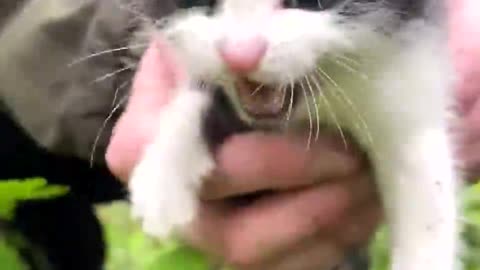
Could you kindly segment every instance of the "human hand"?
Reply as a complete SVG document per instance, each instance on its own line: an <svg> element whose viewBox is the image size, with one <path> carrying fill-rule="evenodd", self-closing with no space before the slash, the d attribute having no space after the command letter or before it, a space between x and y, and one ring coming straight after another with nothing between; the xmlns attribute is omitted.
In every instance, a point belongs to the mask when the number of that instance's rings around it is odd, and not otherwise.
<svg viewBox="0 0 480 270"><path fill-rule="evenodd" d="M381 212L369 173L359 155L344 150L342 142L336 138L325 135L312 147L311 152L307 153L302 142L293 138L254 133L230 138L218 154L218 173L205 187L203 194L204 201L200 215L186 238L195 246L225 259L236 269L279 269L330 269L342 262L347 252L358 246L362 246L368 241L380 218ZM236 201L228 198L260 191L271 191L240 204Z"/></svg>
<svg viewBox="0 0 480 270"><path fill-rule="evenodd" d="M329 266L338 262L347 246L363 242L375 226L379 216L379 212L368 172L357 155L341 152L329 138L323 138L309 155L298 150L298 142L291 138L269 136L258 134L247 134L232 138L221 149L218 157L219 165L217 177L207 182L204 191L201 213L186 238L194 245L212 254L218 255L242 269L310 269L306 266ZM169 54L150 49L143 59L142 66L138 72L132 98L126 112L119 121L107 155L108 162L113 172L123 179L127 179L143 147L153 135L152 125L175 84L171 76L176 68ZM480 54L480 41L478 32L478 3L474 0L452 0L450 32L455 63L460 76L457 94L462 121L460 127L465 136L459 153L472 173L479 173L480 158L479 154L480 122L480 106L478 100L480 81L480 64L476 60ZM240 208L231 204L230 196L270 189L275 191ZM316 174L310 174L312 168L307 165L314 157L328 165ZM241 154L256 159L245 162L237 158ZM264 154L257 157L248 153L256 153L260 148ZM308 186L314 179L325 184Z"/></svg>
<svg viewBox="0 0 480 270"><path fill-rule="evenodd" d="M331 267L342 261L346 251L352 247L366 242L377 224L381 212L367 166L362 156L351 148L347 151L343 146L343 142L334 136L325 135L307 152L301 139L255 133L233 136L221 147L216 156L217 172L207 181L203 191L200 215L185 236L186 240L207 253L220 257L238 269L303 269ZM107 154L107 161L111 169L120 179L127 180L144 147L153 137L155 130L154 124L163 106L168 101L176 82L182 78L182 73L168 47L160 41L156 41L145 54L135 79L131 97L124 113L117 123ZM231 198L261 191L272 192L240 206Z"/></svg>
<svg viewBox="0 0 480 270"><path fill-rule="evenodd" d="M462 161L468 180L473 181L477 181L480 176L480 67L480 30L480 2L476 0L450 0L451 17L450 22L450 42L452 47L457 75L456 95L458 102L458 110L460 117L454 128L459 137L458 151L459 157Z"/></svg>

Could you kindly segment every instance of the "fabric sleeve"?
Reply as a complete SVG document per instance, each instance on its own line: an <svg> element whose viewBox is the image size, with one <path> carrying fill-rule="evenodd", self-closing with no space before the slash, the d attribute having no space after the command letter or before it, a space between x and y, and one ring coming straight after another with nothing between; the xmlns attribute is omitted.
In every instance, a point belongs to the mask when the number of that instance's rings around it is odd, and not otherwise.
<svg viewBox="0 0 480 270"><path fill-rule="evenodd" d="M92 148L101 127L112 110L112 103L120 76L125 80L132 77L132 72L118 76L106 76L121 68L121 55L109 53L87 60L75 65L70 64L84 56L118 47L125 46L124 42L131 18L129 11L116 5L117 1L73 0L30 0L23 2L21 6L13 5L9 6L10 12L4 12L0 31L0 99L3 107L19 125L25 129L29 135L42 146L53 152L66 155L72 155L86 159L90 158ZM97 161L103 161L103 155L115 118L111 116L97 145Z"/></svg>

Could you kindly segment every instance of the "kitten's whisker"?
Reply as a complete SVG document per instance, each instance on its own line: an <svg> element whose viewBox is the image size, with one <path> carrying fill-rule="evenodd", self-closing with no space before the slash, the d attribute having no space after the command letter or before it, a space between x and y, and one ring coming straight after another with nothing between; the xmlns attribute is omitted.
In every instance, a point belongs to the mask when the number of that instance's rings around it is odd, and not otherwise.
<svg viewBox="0 0 480 270"><path fill-rule="evenodd" d="M96 149L100 140L102 134L107 125L109 120L114 116L115 112L119 110L125 103L128 99L129 95L125 95L111 111L103 123L99 130L92 146L92 148L90 156L90 166L93 166L94 162Z"/></svg>
<svg viewBox="0 0 480 270"><path fill-rule="evenodd" d="M334 89L339 93L341 98L346 102L349 107L357 117L361 124L361 127L356 127L362 130L364 130L367 136L367 139L373 148L373 138L368 127L368 125L365 120L361 113L358 110L355 105L345 92L342 87L336 83L337 82L325 72L321 67L317 67L318 72L319 70L319 75L320 75L326 79L330 84L334 86Z"/></svg>
<svg viewBox="0 0 480 270"><path fill-rule="evenodd" d="M286 87L286 85L281 85L278 87L279 89L282 93L282 100L281 102L282 106L281 104L282 108L283 108L285 104L287 92Z"/></svg>
<svg viewBox="0 0 480 270"><path fill-rule="evenodd" d="M339 101L341 105L345 105L354 115L356 117L358 117L358 114L354 113L356 112L355 108L351 108L355 105L350 104L352 103L348 96L344 95L343 89L336 86L336 82L327 75L327 76L323 75L319 70L317 73L322 81L325 81L331 85L335 88L330 90L329 89L328 87L322 88L326 91L329 91L333 96L335 98ZM354 127L359 130L363 130L362 126L356 122L355 121L354 126ZM331 79L326 79L329 78Z"/></svg>
<svg viewBox="0 0 480 270"><path fill-rule="evenodd" d="M114 96L111 107L114 108L116 106L116 102L118 97L118 95L121 89L122 89L130 83L130 80L126 80L126 81L121 84L121 85L117 87L115 91Z"/></svg>
<svg viewBox="0 0 480 270"><path fill-rule="evenodd" d="M336 58L332 59L333 62L340 67L344 68L346 70L355 75L359 75L360 78L367 81L369 80L369 76L365 73L360 71L360 70L353 67L343 60L339 58L335 57Z"/></svg>
<svg viewBox="0 0 480 270"><path fill-rule="evenodd" d="M331 54L338 59L344 60L344 61L349 63L353 65L360 66L362 65L362 63L355 59L347 56L347 55L336 53Z"/></svg>
<svg viewBox="0 0 480 270"><path fill-rule="evenodd" d="M145 21L154 21L154 20L144 13L135 9L134 7L135 7L134 3L130 3L130 5L128 5L120 3L118 0L116 1L119 8L124 10L132 14L138 16L135 18Z"/></svg>
<svg viewBox="0 0 480 270"><path fill-rule="evenodd" d="M320 9L324 9L323 5L321 0L317 0L317 4Z"/></svg>
<svg viewBox="0 0 480 270"><path fill-rule="evenodd" d="M98 83L116 75L122 72L129 70L133 70L134 67L136 67L136 64L132 64L125 67L114 71L104 75L92 81L90 84L93 84Z"/></svg>
<svg viewBox="0 0 480 270"><path fill-rule="evenodd" d="M345 148L348 148L348 144L345 135L338 119L329 101L327 96L324 94L320 85L320 84L315 76L311 75L312 80L314 84L318 91L322 101L324 102L327 109L327 111L332 119L341 137L344 144Z"/></svg>
<svg viewBox="0 0 480 270"><path fill-rule="evenodd" d="M299 80L300 85L302 90L303 96L304 94L305 103L307 107L308 116L309 120L309 133L307 143L307 150L311 149L310 148L313 134L313 122L311 110L308 98L307 92L303 83L302 80Z"/></svg>
<svg viewBox="0 0 480 270"><path fill-rule="evenodd" d="M295 90L294 92L294 84L293 80L290 79L289 84L290 87L288 88L290 92L290 97L289 104L286 117L286 122L288 126L293 109L294 99Z"/></svg>
<svg viewBox="0 0 480 270"><path fill-rule="evenodd" d="M318 101L313 90L309 77L311 76L305 76L305 79L309 90L313 101L314 103L315 112L316 122L316 127L315 142L317 142L319 138L320 132L320 113L319 109Z"/></svg>
<svg viewBox="0 0 480 270"><path fill-rule="evenodd" d="M116 52L122 51L139 48L145 48L150 44L146 43L142 43L144 44L135 44L130 46L118 47L119 48L110 49L94 53L77 59L73 61L66 66L71 67L80 63L88 60L92 58L111 53Z"/></svg>
<svg viewBox="0 0 480 270"><path fill-rule="evenodd" d="M263 89L264 84L261 84L257 87L256 88L251 94L251 96L253 96L257 94L261 89Z"/></svg>

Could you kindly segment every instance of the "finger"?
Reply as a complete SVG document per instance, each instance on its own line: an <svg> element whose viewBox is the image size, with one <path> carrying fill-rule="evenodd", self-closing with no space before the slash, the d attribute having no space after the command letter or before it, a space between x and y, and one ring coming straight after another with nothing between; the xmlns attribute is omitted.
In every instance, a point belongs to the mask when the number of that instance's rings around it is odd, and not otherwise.
<svg viewBox="0 0 480 270"><path fill-rule="evenodd" d="M458 155L461 161L460 167L463 171L464 175L463 176L465 180L470 181L477 181L480 174L480 141L473 142L468 142L470 143L459 148Z"/></svg>
<svg viewBox="0 0 480 270"><path fill-rule="evenodd" d="M460 122L462 126L461 135L463 135L462 140L463 138L463 143L468 144L477 141L479 137L480 133L480 100L478 96L467 115L463 116ZM478 90L478 94L480 95L480 81L477 86ZM480 71L479 74L480 76Z"/></svg>
<svg viewBox="0 0 480 270"><path fill-rule="evenodd" d="M185 80L186 75L180 64L179 60L176 56L175 52L165 39L158 35L152 42L150 46L143 56L141 60L139 69L134 78L133 87L127 108L128 109L155 111L159 111L164 106L179 83Z"/></svg>
<svg viewBox="0 0 480 270"><path fill-rule="evenodd" d="M478 19L480 16L480 2L476 0L450 0L449 4L450 24L450 44L452 48L454 57L454 63L458 73L457 83L458 83L456 91L461 110L463 114L469 111L471 107L478 98L479 93L478 88L480 84L480 65L477 60L480 56L480 22Z"/></svg>
<svg viewBox="0 0 480 270"><path fill-rule="evenodd" d="M366 245L374 234L383 218L382 208L379 200L373 200L368 203L363 205L356 211L352 211L351 216L345 220L342 225L337 231L338 238L337 239L339 244L346 248L353 248Z"/></svg>
<svg viewBox="0 0 480 270"><path fill-rule="evenodd" d="M245 270L262 270L266 269L273 270L290 270L294 269L298 270L323 269L335 269L334 267L340 264L343 260L344 254L340 247L336 245L335 241L327 238L319 237L314 237L303 241L302 241L300 245L289 250L272 259L262 263L258 263L255 265L234 265L234 269Z"/></svg>
<svg viewBox="0 0 480 270"><path fill-rule="evenodd" d="M320 138L310 151L306 151L305 145L298 140L278 135L269 135L258 133L235 136L229 140L225 144L219 151L217 157L218 170L220 177L206 183L203 194L206 198L219 198L270 189L283 190L308 186L315 182L333 178L343 177L353 173L361 167L362 161L359 155L355 155L351 149L345 149L339 138L331 136L325 136Z"/></svg>
<svg viewBox="0 0 480 270"><path fill-rule="evenodd" d="M367 197L369 192L359 191L368 186L368 178L364 177L345 185L339 182L331 183L322 187L318 187L275 195L261 199L249 207L236 211L233 215L226 219L223 238L226 255L231 261L242 262L257 261L295 245L299 240L314 235L319 231L324 229L328 230L339 225L347 210L357 200L366 200L360 194Z"/></svg>
<svg viewBox="0 0 480 270"><path fill-rule="evenodd" d="M152 43L143 56L134 80L133 87L126 110L117 123L108 147L106 155L106 161L111 171L119 178L123 180L128 179L129 175L140 156L144 147L153 137L154 132L156 131L153 124L158 117L162 107L167 102L172 90L175 85L175 80L180 77L180 72L177 66L173 55L164 41L158 39Z"/></svg>
<svg viewBox="0 0 480 270"><path fill-rule="evenodd" d="M194 246L209 253L222 257L229 257L233 261L255 261L259 256L250 257L244 250L254 250L258 249L252 237L261 241L275 245L276 239L267 239L283 235L293 228L299 228L298 218L287 216L292 212L296 212L294 206L286 207L287 211L282 215L287 217L287 226L282 222L283 229L271 234L255 231L269 230L273 227L278 227L277 219L271 218L276 216L275 208L281 207L276 201L285 201L285 197L283 193L264 200L254 208L267 208L262 214L262 210L241 210L233 209L227 204L219 203L214 201L202 203L199 216L195 222L184 235L187 241ZM323 196L322 188L317 196L322 197L318 200L303 198L308 209L316 205L323 206L334 213L329 214L321 209L317 209L322 220L317 218L315 229L321 229L322 224L331 224L324 227L335 227L335 217L345 216L347 211L339 211L329 208L329 204L342 208L342 202L347 201L341 199L342 191L337 192L330 187L333 183L327 183L324 188L331 191L331 196ZM351 208L375 197L375 189L368 174L363 174L362 176L347 180L335 183L350 194L348 197L350 201L345 208ZM291 235L291 241L285 240L285 247L290 242L298 241L302 235L309 234L307 229L306 233ZM231 224L243 226L243 230L232 228ZM301 199L288 199L294 201L293 204L301 204ZM310 220L310 216L303 216L299 221ZM253 221L258 219L265 224L256 225ZM260 204L271 204L279 207L266 206L257 206ZM266 257L269 252L274 252L278 249L264 251ZM274 211L268 212L268 207L272 207ZM298 196L303 196L301 191L297 191Z"/></svg>
<svg viewBox="0 0 480 270"><path fill-rule="evenodd" d="M224 257L225 246L224 237L227 230L227 224L231 214L232 209L227 204L220 202L202 202L200 205L197 217L192 224L183 230L181 236L184 240L192 246L212 256Z"/></svg>

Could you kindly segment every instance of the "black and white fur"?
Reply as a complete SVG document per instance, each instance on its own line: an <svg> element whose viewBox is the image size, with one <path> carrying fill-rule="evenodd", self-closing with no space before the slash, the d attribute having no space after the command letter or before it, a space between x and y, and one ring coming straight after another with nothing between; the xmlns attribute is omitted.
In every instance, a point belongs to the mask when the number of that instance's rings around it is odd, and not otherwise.
<svg viewBox="0 0 480 270"><path fill-rule="evenodd" d="M165 108L158 122L158 133L131 175L130 188L134 215L142 219L144 231L160 238L171 236L176 230L188 225L197 213L198 193L202 180L215 166L204 131L207 112L215 105L213 88L196 86L201 82L220 85L235 110L244 123L256 128L257 121L243 111L232 87L233 74L228 71L217 50L218 40L239 38L251 35L260 35L268 40L268 49L257 70L248 75L249 79L264 83L280 85L302 84L306 99L294 106L287 128L277 128L282 132L288 132L304 123L312 130L317 130L317 123L350 133L369 155L381 195L392 238L392 270L458 270L459 234L457 203L457 186L459 179L453 154L453 141L448 131L452 98L453 71L450 64L444 23L447 19L442 0L369 0L319 1L321 8L312 10L295 8L297 4L313 7L317 1L241 0L224 0L217 3L212 9L192 8L181 10L168 17L156 30L167 38L187 68L188 80L179 87L174 98ZM189 1L207 6L211 1ZM274 7L283 4L288 6L274 11ZM315 140L315 133L309 138Z"/></svg>

